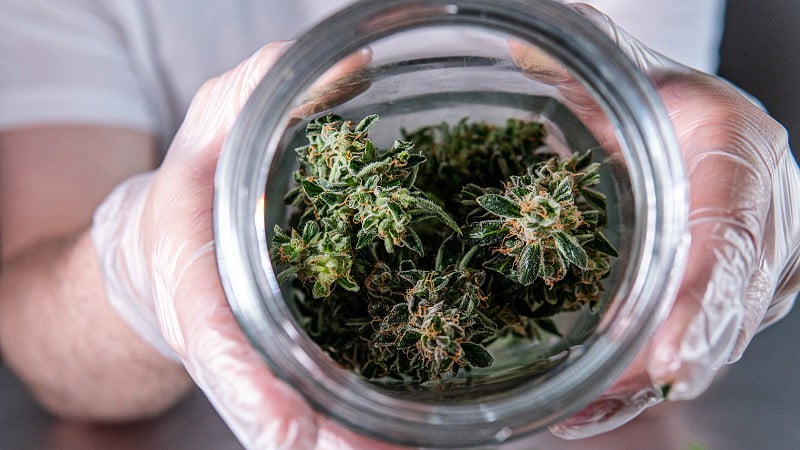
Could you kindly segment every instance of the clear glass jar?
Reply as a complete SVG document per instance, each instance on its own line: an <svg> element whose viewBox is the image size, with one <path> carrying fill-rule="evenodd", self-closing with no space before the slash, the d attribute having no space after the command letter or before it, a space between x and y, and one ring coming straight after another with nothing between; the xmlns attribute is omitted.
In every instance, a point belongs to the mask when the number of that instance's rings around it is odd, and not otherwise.
<svg viewBox="0 0 800 450"><path fill-rule="evenodd" d="M327 19L295 41L258 86L224 146L216 177L215 230L220 272L231 307L250 340L274 372L296 387L318 411L361 433L395 443L426 447L463 447L494 444L542 429L586 405L615 379L638 352L669 307L683 263L687 219L686 182L677 145L666 114L651 84L604 34L568 8L547 0L391 0L360 2ZM579 313L565 320L568 330L563 340L534 355L531 348L511 349L507 355L494 355L500 367L424 386L392 387L370 382L337 365L309 337L294 318L292 305L284 299L268 251L273 225L287 218L282 196L287 191L296 159L293 149L302 143L303 129L311 118L330 111L352 120L377 112L382 120L370 135L379 143L391 142L401 128L469 118L502 124L509 117L538 119L548 125L550 147L567 153L593 148L595 161L604 161L602 190L609 198L608 236L620 252L605 283L605 297L600 314ZM339 84L352 87L348 101L310 116L304 105L315 82L340 60L366 46L374 51L371 65ZM523 73L508 53L511 41L535 48L572 88L567 92L535 73Z"/></svg>

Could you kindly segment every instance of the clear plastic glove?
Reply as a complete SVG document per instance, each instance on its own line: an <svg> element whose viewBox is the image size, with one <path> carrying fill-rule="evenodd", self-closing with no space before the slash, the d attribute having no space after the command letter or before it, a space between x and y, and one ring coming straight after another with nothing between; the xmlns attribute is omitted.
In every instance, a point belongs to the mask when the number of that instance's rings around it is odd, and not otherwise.
<svg viewBox="0 0 800 450"><path fill-rule="evenodd" d="M671 119L677 135L689 177L691 243L686 270L671 312L650 342L614 386L586 408L550 430L559 436L571 439L591 436L624 424L650 406L663 400L692 399L704 391L722 365L738 360L754 334L784 316L792 306L800 284L800 273L797 269L800 244L800 173L789 148L786 130L736 88L717 77L692 70L652 51L615 25L608 17L587 5L577 4L569 6L602 29L654 82ZM603 114L588 99L579 83L538 51L517 42L509 43L513 59L531 77L557 87L569 107L586 122L602 143L614 130L602 120Z"/></svg>
<svg viewBox="0 0 800 450"><path fill-rule="evenodd" d="M183 364L243 445L249 448L381 448L379 444L348 431L320 416L289 386L271 373L243 335L228 305L219 280L213 245L212 222L213 180L221 145L252 90L288 44L273 42L231 71L204 84L195 97L162 165L157 171L136 177L122 184L108 197L95 214L92 233L105 279L109 300L124 319L161 353ZM370 51L361 51L343 61L320 81L323 85L367 64L371 57ZM305 112L329 106L331 91L323 91L318 103L304 104ZM353 92L336 92L338 98Z"/></svg>

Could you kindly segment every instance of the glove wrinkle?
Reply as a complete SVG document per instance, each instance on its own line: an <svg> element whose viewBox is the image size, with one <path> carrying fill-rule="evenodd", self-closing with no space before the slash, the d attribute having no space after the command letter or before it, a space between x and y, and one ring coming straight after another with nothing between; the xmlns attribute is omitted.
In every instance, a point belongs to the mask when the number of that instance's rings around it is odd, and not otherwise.
<svg viewBox="0 0 800 450"><path fill-rule="evenodd" d="M691 399L703 392L723 365L738 360L755 334L788 313L800 288L800 223L796 218L800 197L800 171L790 151L786 129L767 115L758 101L728 82L681 65L649 49L619 27L609 17L586 5L580 4L570 6L601 29L655 84L676 132L689 176L690 222L691 241L687 266L671 311L649 343L647 349L607 393L583 411L550 429L557 435L572 439L593 435L625 423L649 405L646 401L635 402L636 391L621 389L636 372L642 372L658 386L669 386L669 400ZM556 63L546 61L529 44L509 42L510 54L526 75L556 88L569 108L581 117L602 143L613 128L592 105L581 104L586 97L585 89ZM627 392L627 400L613 393ZM620 153L618 148L610 148L612 154ZM620 405L643 405L639 408Z"/></svg>

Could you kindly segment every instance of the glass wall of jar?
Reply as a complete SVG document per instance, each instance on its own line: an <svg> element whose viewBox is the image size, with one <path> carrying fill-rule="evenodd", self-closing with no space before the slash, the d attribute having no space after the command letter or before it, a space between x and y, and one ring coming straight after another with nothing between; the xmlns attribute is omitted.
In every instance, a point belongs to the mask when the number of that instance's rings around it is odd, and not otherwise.
<svg viewBox="0 0 800 450"><path fill-rule="evenodd" d="M273 371L286 380L322 413L359 432L385 441L424 447L462 447L494 444L542 429L586 405L615 379L632 359L667 310L681 269L686 238L686 182L670 123L650 83L602 32L567 8L546 0L392 0L358 2L324 21L297 40L276 63L252 95L223 149L216 177L215 230L220 271L229 302L245 333ZM542 121L548 130L547 148L564 155L592 149L594 161L602 163L600 190L608 197L607 237L619 252L604 283L603 301L597 314L586 309L558 318L563 337L541 345L490 346L496 364L429 383L384 383L369 381L335 363L303 330L291 295L277 281L269 250L274 224L285 225L290 214L282 198L288 190L298 161L293 149L303 144L305 126L314 118L331 112L354 121L372 113L381 117L369 136L380 146L389 146L403 128L469 119L502 125L509 118ZM372 51L372 62L320 92L318 80L341 60L366 47ZM512 56L514 48L534 57L535 63Z"/></svg>

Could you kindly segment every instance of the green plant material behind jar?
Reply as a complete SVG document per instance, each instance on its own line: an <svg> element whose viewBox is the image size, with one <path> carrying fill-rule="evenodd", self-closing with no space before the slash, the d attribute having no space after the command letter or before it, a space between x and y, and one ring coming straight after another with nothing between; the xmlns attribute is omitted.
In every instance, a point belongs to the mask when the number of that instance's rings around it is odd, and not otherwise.
<svg viewBox="0 0 800 450"><path fill-rule="evenodd" d="M275 264L283 269L277 277L282 282L293 280L292 295L297 304L301 323L313 339L338 362L369 379L390 378L423 382L454 375L462 368L491 366L493 359L486 346L507 335L538 341L560 333L550 318L561 312L576 310L586 305L595 311L614 250L602 233L606 220L605 196L591 188L599 183L598 163L591 163L591 153L561 159L543 150L545 129L542 124L511 119L502 127L463 120L454 125L438 124L407 132L388 149L378 149L367 133L379 118L369 115L356 124L330 114L312 121L307 128L308 145L296 149L301 167L294 174L295 186L285 198L298 211L287 231L276 225L270 253Z"/></svg>

